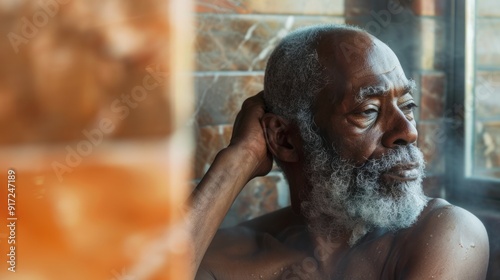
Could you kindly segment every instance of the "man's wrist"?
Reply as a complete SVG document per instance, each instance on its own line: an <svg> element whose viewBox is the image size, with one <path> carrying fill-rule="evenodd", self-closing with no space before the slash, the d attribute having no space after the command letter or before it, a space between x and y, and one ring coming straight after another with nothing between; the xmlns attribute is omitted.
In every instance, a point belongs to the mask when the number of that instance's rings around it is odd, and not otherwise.
<svg viewBox="0 0 500 280"><path fill-rule="evenodd" d="M234 163L238 165L240 175L245 177L247 181L251 180L255 177L255 173L261 161L259 159L258 155L252 147L248 145L244 145L230 144L229 146L223 149L220 153L229 155L229 157L235 160Z"/></svg>

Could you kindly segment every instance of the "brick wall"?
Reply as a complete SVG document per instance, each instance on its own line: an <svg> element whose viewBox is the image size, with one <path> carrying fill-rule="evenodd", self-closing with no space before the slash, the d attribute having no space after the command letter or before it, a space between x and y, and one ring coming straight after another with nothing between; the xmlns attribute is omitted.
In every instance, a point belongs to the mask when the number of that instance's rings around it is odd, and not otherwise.
<svg viewBox="0 0 500 280"><path fill-rule="evenodd" d="M152 279L186 279L186 242L177 233L181 217L178 204L187 200L189 168L189 136L178 123L186 123L192 91L188 72L192 53L189 39L192 34L189 1L69 1L65 0L27 1L0 1L0 151L1 209L0 246L2 267L0 279ZM16 218L14 228L6 227L7 218ZM11 200L11 209L7 207L8 193ZM15 274L6 269L15 265ZM169 259L166 264L158 255ZM152 260L161 262L158 268Z"/></svg>

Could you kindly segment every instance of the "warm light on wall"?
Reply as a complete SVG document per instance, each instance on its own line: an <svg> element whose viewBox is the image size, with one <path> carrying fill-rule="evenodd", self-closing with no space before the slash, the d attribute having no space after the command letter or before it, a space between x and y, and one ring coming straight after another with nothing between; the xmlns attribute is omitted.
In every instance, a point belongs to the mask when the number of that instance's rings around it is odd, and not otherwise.
<svg viewBox="0 0 500 280"><path fill-rule="evenodd" d="M114 279L190 279L186 262L189 251L189 239L182 227L183 204L188 198L190 173L191 135L183 127L191 114L192 88L190 78L192 55L192 2L184 0L156 1L84 1L50 0L46 1L4 1L0 3L0 27L6 36L0 43L0 127L0 178L3 186L0 191L1 203L0 252L1 258L0 279Z"/></svg>

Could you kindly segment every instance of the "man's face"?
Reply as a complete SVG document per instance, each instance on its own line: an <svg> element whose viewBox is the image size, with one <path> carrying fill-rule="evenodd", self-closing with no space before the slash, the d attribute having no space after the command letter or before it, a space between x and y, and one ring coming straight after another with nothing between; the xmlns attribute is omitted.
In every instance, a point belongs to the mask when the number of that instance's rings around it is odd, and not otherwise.
<svg viewBox="0 0 500 280"><path fill-rule="evenodd" d="M318 51L320 62L333 76L332 83L321 92L316 101L314 120L319 132L311 131L310 136L304 139L307 158L306 168L312 187L311 197L304 205L310 216L326 216L317 223L323 222L322 231L331 231L329 224L342 225L353 230L358 227L359 234L371 227L376 226L395 228L407 227L412 224L427 202L420 187L423 176L423 156L415 145L417 134L415 121L413 115L414 102L410 92L412 83L407 80L395 55L385 44L365 34L359 34L360 38L351 35L321 40ZM355 52L347 53L341 50L342 43L352 46Z"/></svg>
<svg viewBox="0 0 500 280"><path fill-rule="evenodd" d="M315 122L324 136L333 144L343 158L349 159L357 164L361 165L370 159L377 159L397 146L415 145L418 135L413 110L416 106L411 93L412 83L406 78L398 60L394 53L386 45L375 38L363 33L356 36L351 35L330 40L326 39L320 44L319 53L320 61L327 69L331 69L334 81L323 90L318 97L316 104ZM396 180L400 181L411 180L414 172L413 166L409 165L385 174L384 179L392 181ZM332 96L341 96L339 102L332 103ZM351 45L350 53L344 50ZM332 62L331 56L335 57Z"/></svg>

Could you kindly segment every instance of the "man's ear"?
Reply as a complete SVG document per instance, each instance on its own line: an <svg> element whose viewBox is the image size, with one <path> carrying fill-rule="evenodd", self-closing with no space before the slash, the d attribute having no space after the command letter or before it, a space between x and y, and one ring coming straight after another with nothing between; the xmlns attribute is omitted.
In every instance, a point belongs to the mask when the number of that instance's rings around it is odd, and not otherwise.
<svg viewBox="0 0 500 280"><path fill-rule="evenodd" d="M293 131L291 122L277 115L269 113L266 113L262 118L261 122L264 132L268 148L275 157L282 162L297 162L299 159L297 146L298 142L297 139L298 135L297 131Z"/></svg>

